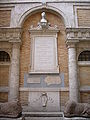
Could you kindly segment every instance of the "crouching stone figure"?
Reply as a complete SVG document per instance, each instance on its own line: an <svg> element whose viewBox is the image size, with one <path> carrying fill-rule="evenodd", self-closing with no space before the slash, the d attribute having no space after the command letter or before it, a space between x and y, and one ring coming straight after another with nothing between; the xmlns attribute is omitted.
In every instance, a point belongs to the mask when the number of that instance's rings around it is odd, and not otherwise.
<svg viewBox="0 0 90 120"><path fill-rule="evenodd" d="M65 106L64 115L66 117L88 117L89 119L90 115L90 104L88 103L77 103L73 101L68 101Z"/></svg>
<svg viewBox="0 0 90 120"><path fill-rule="evenodd" d="M11 102L1 103L0 104L0 117L5 117L16 118L20 116L21 116L22 108L21 107L21 103L20 105L19 101L9 101Z"/></svg>

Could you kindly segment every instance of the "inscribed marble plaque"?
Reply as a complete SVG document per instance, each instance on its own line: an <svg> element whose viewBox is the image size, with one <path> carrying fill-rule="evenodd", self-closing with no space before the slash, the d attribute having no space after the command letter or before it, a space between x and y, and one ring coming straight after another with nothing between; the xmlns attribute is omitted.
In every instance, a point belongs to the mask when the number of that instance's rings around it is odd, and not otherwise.
<svg viewBox="0 0 90 120"><path fill-rule="evenodd" d="M36 37L35 40L35 58L34 65L34 69L40 71L50 70L54 70L55 66L55 41L54 37L48 36L41 36L43 37L39 36L41 37Z"/></svg>

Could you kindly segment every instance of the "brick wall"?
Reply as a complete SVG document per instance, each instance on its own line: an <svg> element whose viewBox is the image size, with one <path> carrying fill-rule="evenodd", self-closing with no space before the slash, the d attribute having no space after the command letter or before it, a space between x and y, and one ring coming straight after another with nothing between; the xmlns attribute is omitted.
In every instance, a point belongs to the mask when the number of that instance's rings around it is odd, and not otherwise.
<svg viewBox="0 0 90 120"><path fill-rule="evenodd" d="M78 26L90 27L90 9L77 9L77 14L78 22Z"/></svg>
<svg viewBox="0 0 90 120"><path fill-rule="evenodd" d="M0 27L6 27L10 26L10 22L11 14L11 10L0 10Z"/></svg>
<svg viewBox="0 0 90 120"><path fill-rule="evenodd" d="M61 111L64 111L65 105L65 104L69 99L69 92L65 91L61 91L60 94L60 101Z"/></svg>
<svg viewBox="0 0 90 120"><path fill-rule="evenodd" d="M7 102L8 100L8 93L6 93L0 92L0 102Z"/></svg>
<svg viewBox="0 0 90 120"><path fill-rule="evenodd" d="M79 69L79 78L80 86L90 86L90 66L80 66Z"/></svg>
<svg viewBox="0 0 90 120"><path fill-rule="evenodd" d="M25 106L26 105L28 105L28 98L29 92L20 92L20 96L19 100L20 98L20 103Z"/></svg>
<svg viewBox="0 0 90 120"><path fill-rule="evenodd" d="M0 65L0 87L8 87L9 81L9 65ZM0 102L7 102L8 100L8 93L6 92L0 92Z"/></svg>
<svg viewBox="0 0 90 120"><path fill-rule="evenodd" d="M9 78L9 65L0 65L0 87L7 86L8 86Z"/></svg>
<svg viewBox="0 0 90 120"><path fill-rule="evenodd" d="M80 94L81 102L84 103L90 103L90 92L81 92Z"/></svg>

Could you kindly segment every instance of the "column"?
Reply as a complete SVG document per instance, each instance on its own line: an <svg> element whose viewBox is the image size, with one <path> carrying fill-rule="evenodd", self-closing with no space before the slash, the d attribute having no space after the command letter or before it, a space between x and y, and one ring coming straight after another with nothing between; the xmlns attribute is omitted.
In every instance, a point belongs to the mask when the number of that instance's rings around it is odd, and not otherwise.
<svg viewBox="0 0 90 120"><path fill-rule="evenodd" d="M76 52L75 44L71 44L69 45L68 46L68 54L69 58L68 56L69 63L68 61L69 65L68 64L69 68L69 98L70 100L74 100L74 101L78 102L79 96L78 85L77 72L77 65Z"/></svg>
<svg viewBox="0 0 90 120"><path fill-rule="evenodd" d="M9 88L9 95L8 99L9 101L14 100L18 100L19 90L19 59L20 47L20 43L13 43L12 48L12 55L11 64L10 75Z"/></svg>

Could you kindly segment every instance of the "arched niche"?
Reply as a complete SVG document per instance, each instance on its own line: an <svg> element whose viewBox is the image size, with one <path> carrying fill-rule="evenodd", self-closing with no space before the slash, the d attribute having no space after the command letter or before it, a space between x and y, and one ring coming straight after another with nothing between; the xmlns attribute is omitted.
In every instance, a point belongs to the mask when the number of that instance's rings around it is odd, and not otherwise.
<svg viewBox="0 0 90 120"><path fill-rule="evenodd" d="M49 37L47 36L50 32L50 36L53 32L55 34L52 34L56 36L57 44L57 52L53 51L56 53L57 53L58 65L58 69L57 69L59 72L56 71L49 73L49 75L52 74L52 78L56 73L57 78L61 78L60 77L61 74L63 80L59 79L59 81L63 81L56 84L58 84L60 84L61 88L65 83L65 86L68 86L68 54L65 41L66 39L65 27L65 23L64 19L61 14L51 9L44 8L42 9L38 9L30 13L30 11L29 10L29 14L26 15L26 19L24 16L24 18L21 23L22 23L22 32L23 30L22 37L22 43L20 53L20 86L23 86L29 88L27 87L33 83L34 85L35 83L35 79L33 82L34 76L34 75L39 74L46 74L48 75L48 73L45 73L45 71L41 73L41 71L33 74L33 72L31 68L31 63L32 55L30 54L36 55L33 53L32 46L33 46L32 41L32 36L33 38L35 33L35 35L39 35L38 34L42 36L42 34L45 35L46 40ZM49 33L47 29L46 31L48 32L43 31L43 32L39 30L34 31L34 33L33 34L33 30L29 28L33 28L31 27L32 25L34 29L36 27L38 30L38 22L42 21L41 20L41 13L44 12L46 13L46 18L48 22L49 24L50 22L50 28L53 27L51 28L55 27L55 25L57 26L59 30L58 33L55 29L54 32L52 29L52 33L49 29ZM50 84L55 84L57 83L56 82L55 80L54 83L52 83L53 79L52 81L51 79ZM32 73L32 80L30 79L29 81L29 78ZM36 81L36 83L39 82L39 77ZM52 44L53 44L53 41L51 42L52 41L48 42ZM38 43L36 41L34 45ZM56 46L52 46L51 51L53 47L55 47ZM41 87L41 83L37 83L40 85ZM26 86L25 86L24 82L25 83L26 81ZM58 105L57 103L59 110L59 102ZM29 74L30 70L32 72ZM59 99L57 95L57 97L58 101ZM56 44L55 40L54 43L55 44ZM39 42L38 45L37 47L39 46ZM47 46L46 42L45 45ZM44 77L43 80L45 81ZM41 40L39 38L37 39ZM44 45L43 42L42 45ZM47 86L49 87L48 84ZM22 102L24 103L23 100ZM38 41L40 42L42 41ZM50 48L50 44L49 45ZM31 87L33 87L32 85ZM58 91L57 94L58 95ZM43 86L42 87L43 89Z"/></svg>
<svg viewBox="0 0 90 120"><path fill-rule="evenodd" d="M57 39L57 55L58 53L57 57L59 65L59 68L61 72L63 71L67 72L65 73L65 77L66 81L68 81L68 54L65 42L66 39L65 26L64 20L62 16L56 12L52 10L47 11L49 10L45 8L42 9L39 9L36 11L29 13L24 20L22 26L23 31L22 36L22 42L20 57L21 55L20 60L21 58L20 67L20 80L21 84L23 84L24 78L24 74L29 72L31 68L30 69L31 65L31 50L32 52L31 45L31 36L29 30L30 30L30 26L38 27L37 26L38 22L40 22L41 18L41 13L44 11L46 14L47 21L51 24L51 27L55 27L53 26L57 25L60 31L58 32ZM68 82L64 83L67 84L68 84ZM63 63L65 64L63 67Z"/></svg>

